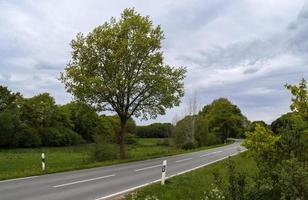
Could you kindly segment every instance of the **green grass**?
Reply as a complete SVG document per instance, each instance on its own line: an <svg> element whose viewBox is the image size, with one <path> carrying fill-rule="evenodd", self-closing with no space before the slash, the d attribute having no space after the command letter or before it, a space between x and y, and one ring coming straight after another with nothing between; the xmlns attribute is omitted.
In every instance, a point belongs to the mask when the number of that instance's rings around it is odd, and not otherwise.
<svg viewBox="0 0 308 200"><path fill-rule="evenodd" d="M89 153L93 144L89 144L67 147L52 147L46 148L24 149L20 149L0 150L0 180L42 174L41 167L41 153L44 152L46 157L46 163L47 167L45 173L50 173L95 167L122 163L159 157L184 153L206 149L217 147L223 145L217 145L199 148L187 151L175 148L171 146L161 146L157 145L157 141L163 139L151 138L147 139L139 138L136 144L131 145L127 145L127 159L123 160L119 159L101 162L94 162L89 159Z"/></svg>
<svg viewBox="0 0 308 200"><path fill-rule="evenodd" d="M225 180L227 176L227 164L228 160L224 160L197 170L166 180L166 185L162 186L158 183L142 188L130 194L126 195L125 199L130 200L134 199L135 200L154 199L156 198L148 198L154 196L161 200L202 200L204 196L204 192L211 189L214 179L213 172L218 172ZM249 175L251 175L256 171L256 167L255 162L244 153L243 154L230 158L235 160L237 170L243 171ZM134 195L134 198L131 196Z"/></svg>

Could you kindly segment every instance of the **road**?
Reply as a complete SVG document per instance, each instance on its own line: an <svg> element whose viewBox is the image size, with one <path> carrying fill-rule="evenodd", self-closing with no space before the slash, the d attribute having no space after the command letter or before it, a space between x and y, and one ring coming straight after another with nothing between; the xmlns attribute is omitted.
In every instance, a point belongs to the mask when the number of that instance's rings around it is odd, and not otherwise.
<svg viewBox="0 0 308 200"><path fill-rule="evenodd" d="M16 199L30 200L90 200L109 199L115 196L152 183L160 181L161 175L162 161L167 159L167 165L166 176L169 177L175 176L221 160L245 150L244 148L240 146L241 141L236 141L235 143L221 147L197 152L172 156L161 158L103 167L75 171L51 174L47 175L28 177L25 178L0 181L0 200L18 200Z"/></svg>

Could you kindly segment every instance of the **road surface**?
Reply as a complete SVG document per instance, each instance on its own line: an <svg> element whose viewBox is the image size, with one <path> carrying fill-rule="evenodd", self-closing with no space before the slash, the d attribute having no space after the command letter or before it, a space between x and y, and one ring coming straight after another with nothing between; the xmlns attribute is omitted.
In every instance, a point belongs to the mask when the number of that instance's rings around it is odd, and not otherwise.
<svg viewBox="0 0 308 200"><path fill-rule="evenodd" d="M197 152L172 156L161 158L103 167L53 174L0 181L0 200L18 200L16 199L30 200L90 200L109 199L115 196L152 183L160 181L163 160L167 160L167 165L166 176L169 177L175 176L221 160L245 150L244 148L240 146L241 141L236 141L235 143L221 147Z"/></svg>

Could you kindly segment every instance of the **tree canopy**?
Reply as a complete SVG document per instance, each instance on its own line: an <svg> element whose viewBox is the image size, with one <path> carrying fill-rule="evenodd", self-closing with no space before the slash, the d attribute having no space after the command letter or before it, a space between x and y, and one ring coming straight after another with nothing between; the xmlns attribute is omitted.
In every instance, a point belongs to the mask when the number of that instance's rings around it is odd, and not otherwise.
<svg viewBox="0 0 308 200"><path fill-rule="evenodd" d="M305 79L303 78L299 84L297 85L286 84L285 87L291 92L292 96L292 103L290 106L291 110L299 113L304 119L308 120L308 94L307 83Z"/></svg>
<svg viewBox="0 0 308 200"><path fill-rule="evenodd" d="M238 137L243 136L244 132L248 125L248 121L246 117L242 114L240 109L235 105L231 103L228 99L224 98L220 98L215 100L210 104L203 107L199 114L204 116L208 119L209 127L210 132L216 132L220 133L222 141L229 137Z"/></svg>
<svg viewBox="0 0 308 200"><path fill-rule="evenodd" d="M160 26L154 26L152 22L148 16L142 16L133 9L125 9L119 19L113 18L109 21L97 27L91 32L86 35L80 33L71 43L72 51L72 58L61 78L68 92L72 93L76 98L100 110L114 111L118 114L121 120L121 129L118 134L120 145L121 158L125 158L124 139L127 120L133 116L145 119L150 118L154 118L158 115L165 114L165 110L174 106L179 105L180 99L184 94L183 83L184 76L186 71L184 67L177 68L164 64L163 55L161 48L161 42L164 36Z"/></svg>

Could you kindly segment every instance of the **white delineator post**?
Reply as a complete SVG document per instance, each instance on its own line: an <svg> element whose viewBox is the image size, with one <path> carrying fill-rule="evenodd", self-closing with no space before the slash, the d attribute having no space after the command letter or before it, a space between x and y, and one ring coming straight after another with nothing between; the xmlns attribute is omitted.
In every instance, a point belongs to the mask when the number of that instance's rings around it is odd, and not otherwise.
<svg viewBox="0 0 308 200"><path fill-rule="evenodd" d="M42 164L42 171L45 171L45 154L43 153L41 154Z"/></svg>
<svg viewBox="0 0 308 200"><path fill-rule="evenodd" d="M165 180L166 170L167 160L165 160L163 161L162 170L162 174L161 185L164 185L165 184Z"/></svg>

